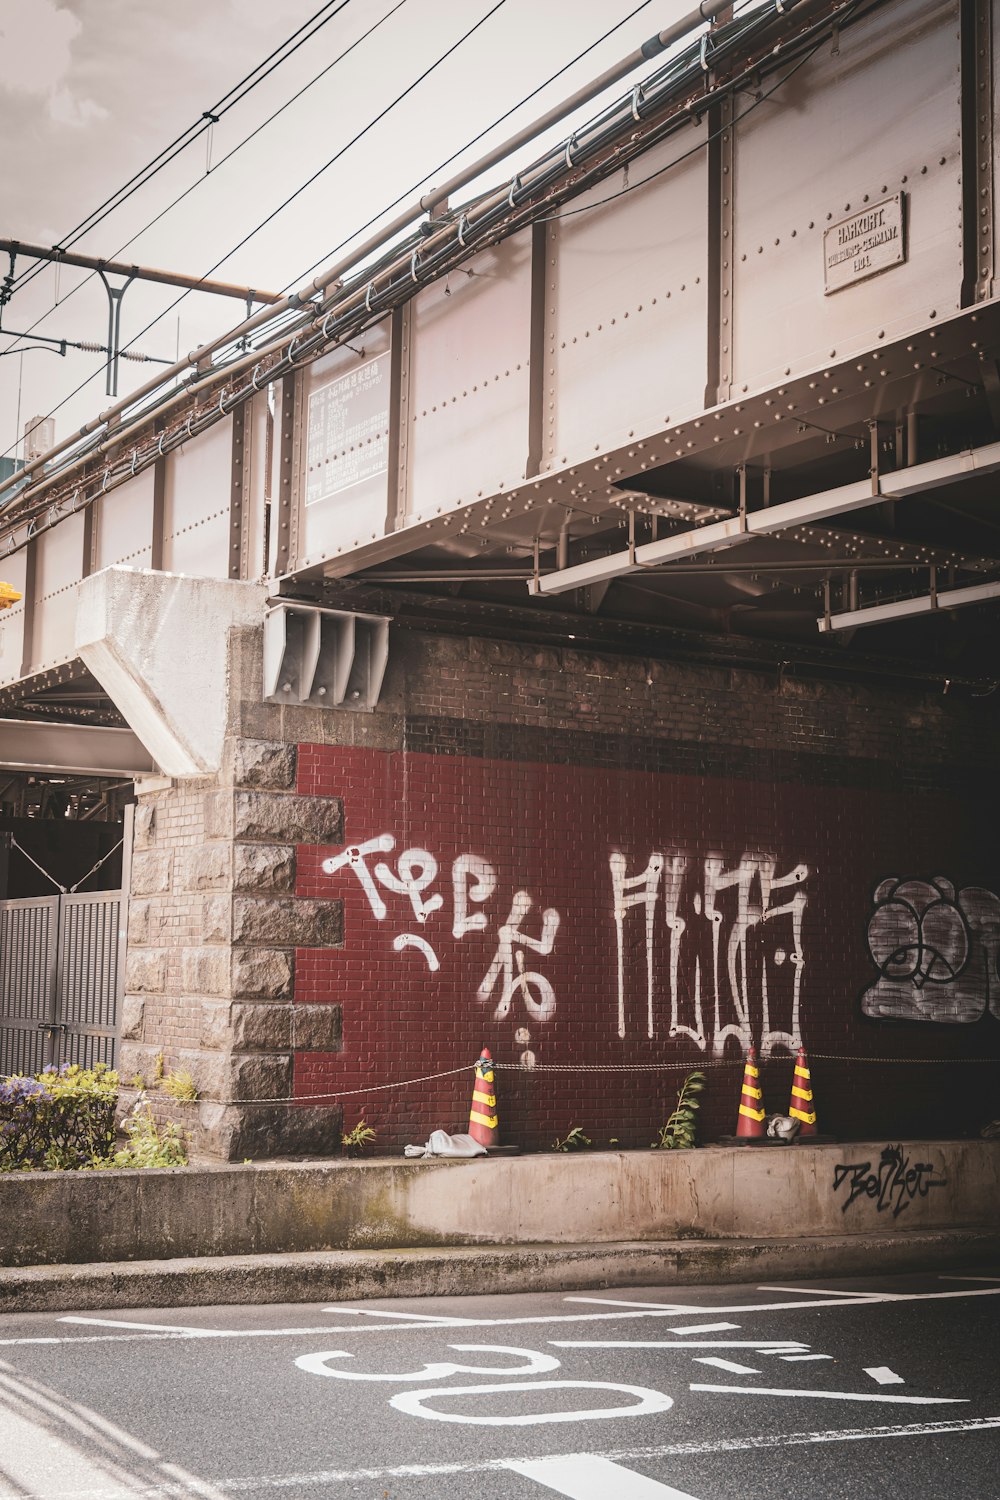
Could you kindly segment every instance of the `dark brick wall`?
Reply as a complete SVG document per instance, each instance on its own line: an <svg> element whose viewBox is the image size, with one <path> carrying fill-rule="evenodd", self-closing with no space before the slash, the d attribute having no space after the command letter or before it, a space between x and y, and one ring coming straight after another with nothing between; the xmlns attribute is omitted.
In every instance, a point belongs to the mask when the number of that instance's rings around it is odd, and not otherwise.
<svg viewBox="0 0 1000 1500"><path fill-rule="evenodd" d="M941 877L1000 891L996 852L997 715L993 704L898 689L842 686L492 642L397 635L384 699L376 715L316 714L299 740L298 792L343 799L347 846L302 845L297 851L296 895L344 899L345 945L296 954L295 1001L343 1005L343 1051L296 1055L294 1088L301 1097L427 1075L472 1062L484 1041L502 1064L533 1054L537 1067L501 1070L498 1085L503 1135L526 1147L543 1147L578 1124L598 1143L646 1144L672 1105L679 1072L597 1070L619 1064L698 1063L739 1057L748 1035L773 1055L763 1068L767 1108L786 1110L791 1074L786 1037L798 1032L811 1052L821 1127L846 1137L966 1134L1000 1113L996 1069L971 1060L1000 1056L1000 1022L989 1015L971 1025L877 1022L861 1015L860 996L877 978L865 938L873 891L884 878ZM344 1100L347 1125L364 1114L388 1147L467 1125L471 1076ZM666 860L652 907L652 1037L650 1032L644 886L627 887L620 958L611 863L619 855L627 878L641 877L654 851ZM729 1065L711 1069L702 1135L709 1139L734 1127L741 1071ZM385 834L393 846L366 855L371 894L352 865L324 874L322 861ZM531 898L517 937L502 941L518 891ZM398 862L408 849L431 854L437 874L416 854L407 872ZM999 1009L995 946L990 957L993 1003ZM797 958L801 958L798 1028L793 1013ZM456 914L455 881L474 896ZM285 735L307 723L288 708ZM553 1062L583 1071L546 1072Z"/></svg>

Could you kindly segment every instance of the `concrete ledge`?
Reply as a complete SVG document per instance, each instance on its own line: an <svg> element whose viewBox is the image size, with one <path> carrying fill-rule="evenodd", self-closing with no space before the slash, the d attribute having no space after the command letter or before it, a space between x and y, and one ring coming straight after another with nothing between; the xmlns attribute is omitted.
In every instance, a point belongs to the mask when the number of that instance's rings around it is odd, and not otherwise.
<svg viewBox="0 0 1000 1500"><path fill-rule="evenodd" d="M687 1240L764 1240L794 1236L865 1236L893 1231L954 1231L993 1223L1000 1232L1000 1141L919 1142L890 1147L881 1142L799 1146L761 1150L714 1148L676 1152L589 1152L461 1161L392 1159L282 1163L159 1170L7 1174L0 1177L0 1265L17 1266L341 1250L390 1250L458 1246L611 1244Z"/></svg>
<svg viewBox="0 0 1000 1500"><path fill-rule="evenodd" d="M928 1232L790 1239L610 1244L602 1246L551 1246L357 1251L145 1261L128 1264L59 1265L0 1271L0 1312L14 1313L358 1300L394 1297L492 1295L520 1291L551 1291L758 1281L767 1278L880 1274L982 1264L1000 1257L1000 1231L983 1228L950 1233Z"/></svg>

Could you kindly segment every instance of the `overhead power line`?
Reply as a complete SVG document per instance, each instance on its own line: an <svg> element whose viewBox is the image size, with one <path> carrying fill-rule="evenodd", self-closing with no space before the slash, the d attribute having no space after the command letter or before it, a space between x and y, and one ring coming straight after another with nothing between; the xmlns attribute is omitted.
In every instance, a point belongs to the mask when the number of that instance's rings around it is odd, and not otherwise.
<svg viewBox="0 0 1000 1500"><path fill-rule="evenodd" d="M211 266L203 274L207 278L294 201L326 171L384 118L404 99L452 55L499 10L506 4L506 0L496 0L495 4L364 126L329 159ZM188 289L160 312L126 344L121 346L123 353L190 295ZM101 371L94 371L46 414L48 418L53 416L88 384ZM5 457L17 447L16 440L14 447L6 450Z"/></svg>
<svg viewBox="0 0 1000 1500"><path fill-rule="evenodd" d="M111 252L112 257L119 255L158 223L193 192L210 179L214 174L274 121L345 59L409 1L398 0L395 5L338 54L306 83L256 126L205 172L160 210L138 230ZM96 272L83 278L56 305L61 307L94 279ZM18 338L29 337L48 318L56 308L48 309L32 322ZM20 346L15 343L2 352L8 353L15 352ZM25 247L25 253L35 253L32 247ZM57 252L51 251L48 258L53 258ZM59 256L60 261L66 261L67 257Z"/></svg>
<svg viewBox="0 0 1000 1500"><path fill-rule="evenodd" d="M325 4L306 21L195 121L56 243L52 250L68 249L124 203L215 124L350 4L352 0L326 0ZM12 280L6 289L7 297L25 286L44 270L45 263L36 262Z"/></svg>

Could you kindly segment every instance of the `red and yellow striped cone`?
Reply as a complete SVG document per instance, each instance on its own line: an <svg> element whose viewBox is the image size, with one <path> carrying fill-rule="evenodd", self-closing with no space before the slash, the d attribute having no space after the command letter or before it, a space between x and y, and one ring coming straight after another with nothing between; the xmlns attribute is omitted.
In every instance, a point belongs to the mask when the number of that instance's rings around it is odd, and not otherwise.
<svg viewBox="0 0 1000 1500"><path fill-rule="evenodd" d="M499 1146L498 1116L496 1109L495 1083L492 1057L488 1048L484 1047L475 1067L475 1080L468 1132L476 1142L488 1148Z"/></svg>
<svg viewBox="0 0 1000 1500"><path fill-rule="evenodd" d="M736 1139L765 1137L765 1113L762 1101L762 1091L759 1085L759 1074L756 1049L751 1045L747 1052L741 1095L736 1133Z"/></svg>
<svg viewBox="0 0 1000 1500"><path fill-rule="evenodd" d="M790 1117L798 1121L800 1126L799 1137L815 1136L818 1132L811 1080L806 1051L804 1048L800 1048L795 1062L789 1110Z"/></svg>

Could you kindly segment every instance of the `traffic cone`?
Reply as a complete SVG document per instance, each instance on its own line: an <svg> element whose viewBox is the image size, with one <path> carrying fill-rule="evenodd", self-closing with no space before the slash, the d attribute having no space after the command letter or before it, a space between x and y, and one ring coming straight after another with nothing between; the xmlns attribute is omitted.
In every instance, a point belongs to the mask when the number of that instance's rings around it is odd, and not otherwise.
<svg viewBox="0 0 1000 1500"><path fill-rule="evenodd" d="M493 1061L489 1049L484 1046L475 1067L475 1077L473 1097L470 1114L469 1133L476 1142L487 1148L499 1146L499 1133L496 1103Z"/></svg>
<svg viewBox="0 0 1000 1500"><path fill-rule="evenodd" d="M814 1136L818 1134L809 1066L805 1048L800 1048L795 1062L789 1110L790 1117L798 1121L800 1126L799 1134L800 1138Z"/></svg>
<svg viewBox="0 0 1000 1500"><path fill-rule="evenodd" d="M765 1113L762 1102L762 1091L759 1085L759 1074L756 1049L751 1045L747 1052L741 1095L736 1133L736 1139L761 1138L765 1136Z"/></svg>

